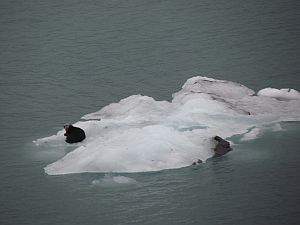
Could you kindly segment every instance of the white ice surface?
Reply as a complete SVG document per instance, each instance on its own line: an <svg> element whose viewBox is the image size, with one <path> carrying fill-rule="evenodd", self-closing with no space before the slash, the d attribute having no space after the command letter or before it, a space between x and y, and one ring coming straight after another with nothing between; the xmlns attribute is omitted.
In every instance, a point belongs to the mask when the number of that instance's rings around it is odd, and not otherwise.
<svg viewBox="0 0 300 225"><path fill-rule="evenodd" d="M45 168L46 173L51 175L86 172L137 172L154 171L188 166L199 159L204 161L213 155L213 148L215 144L212 138L217 135L227 138L237 134L244 134L244 140L254 139L260 132L272 127L281 121L300 121L300 99L294 98L289 98L285 101L264 94L256 96L254 91L238 83L198 76L188 79L179 92L173 94L172 102L164 101L157 101L148 96L134 95L124 99L117 103L113 103L94 113L89 114L82 117L83 121L78 122L73 125L83 128L86 132L87 137L82 143L74 145L76 149ZM53 148L64 143L63 129L55 135L33 141L38 145L48 145Z"/></svg>
<svg viewBox="0 0 300 225"><path fill-rule="evenodd" d="M297 91L293 89L286 88L282 89L270 88L266 88L261 90L256 94L260 96L265 96L274 98L285 99L300 99L300 93Z"/></svg>

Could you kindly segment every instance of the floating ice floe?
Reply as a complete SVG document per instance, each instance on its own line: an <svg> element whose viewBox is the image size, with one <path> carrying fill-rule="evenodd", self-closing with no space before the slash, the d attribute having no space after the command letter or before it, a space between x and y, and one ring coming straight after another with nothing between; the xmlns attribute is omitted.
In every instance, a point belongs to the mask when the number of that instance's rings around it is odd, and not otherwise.
<svg viewBox="0 0 300 225"><path fill-rule="evenodd" d="M105 174L105 175L103 178L94 180L90 183L93 185L104 187L112 187L116 186L117 187L121 185L126 185L126 186L135 184L138 182L134 179L129 177L117 175L118 176L114 176L109 174Z"/></svg>
<svg viewBox="0 0 300 225"><path fill-rule="evenodd" d="M256 95L254 91L240 84L229 81L197 76L187 80L180 91L173 94L173 101L157 101L148 96L136 95L130 96L117 103L112 103L96 112L82 116L83 121L73 124L84 129L87 137L83 142L74 146L74 150L55 162L45 167L45 172L51 175L88 172L137 172L154 171L188 166L199 159L204 161L213 155L214 142L213 137L217 135L226 138L239 134L244 136L241 140L249 140L254 138L260 133L268 128L272 131L278 122L285 121L300 121L300 105L299 92L293 90L291 95L285 93L285 101L278 99L278 95L271 94L270 89L264 89ZM42 138L35 141L36 145L47 145L54 148L64 142L63 129L51 137Z"/></svg>

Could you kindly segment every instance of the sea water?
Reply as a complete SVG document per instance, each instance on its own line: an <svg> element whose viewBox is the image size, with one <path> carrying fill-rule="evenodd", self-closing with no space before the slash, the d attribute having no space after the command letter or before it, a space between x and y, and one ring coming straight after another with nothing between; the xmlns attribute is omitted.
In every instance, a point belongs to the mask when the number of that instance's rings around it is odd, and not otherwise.
<svg viewBox="0 0 300 225"><path fill-rule="evenodd" d="M300 88L298 59L299 55L298 37L299 33L299 3L295 1L224 2L220 1L74 1L1 1L0 6L0 49L0 86L1 142L0 224L232 224L299 224L299 137L299 101L297 92ZM67 121L87 129L87 139L82 143L68 146L64 141L62 126ZM231 141L234 150L222 158L211 159L213 143L210 138L217 133ZM191 166L192 162L201 158L205 163ZM203 79L210 81L218 86L210 86Z"/></svg>

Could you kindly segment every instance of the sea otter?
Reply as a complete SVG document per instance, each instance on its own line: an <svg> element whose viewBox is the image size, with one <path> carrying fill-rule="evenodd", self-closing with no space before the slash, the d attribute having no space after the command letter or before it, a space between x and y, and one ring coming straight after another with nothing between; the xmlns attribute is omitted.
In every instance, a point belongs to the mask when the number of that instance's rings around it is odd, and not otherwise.
<svg viewBox="0 0 300 225"><path fill-rule="evenodd" d="M65 132L64 136L66 136L66 140L64 140L68 143L75 143L80 142L84 140L86 136L85 137L85 132L81 128L72 126L71 124L65 124L64 126Z"/></svg>
<svg viewBox="0 0 300 225"><path fill-rule="evenodd" d="M213 157L218 157L224 155L230 151L232 151L232 148L230 147L230 143L227 141L218 136L215 136L214 139L219 142L218 143L215 148L214 150L215 154Z"/></svg>

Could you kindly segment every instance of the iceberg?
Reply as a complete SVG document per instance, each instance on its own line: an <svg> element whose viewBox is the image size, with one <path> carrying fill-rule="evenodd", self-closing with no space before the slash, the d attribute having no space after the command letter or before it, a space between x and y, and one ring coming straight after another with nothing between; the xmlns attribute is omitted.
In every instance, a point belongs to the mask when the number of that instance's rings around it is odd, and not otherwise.
<svg viewBox="0 0 300 225"><path fill-rule="evenodd" d="M116 172L122 173L155 171L167 169L179 168L188 166L199 159L204 161L213 156L213 148L215 144L213 137L217 135L227 139L235 135L242 135L241 141L251 140L269 127L272 132L280 121L300 121L300 103L299 92L294 90L289 95L286 90L280 91L280 97L285 96L285 98L278 99L278 94L271 93L270 89L265 89L257 93L245 86L231 81L219 80L202 76L196 76L187 80L180 91L173 94L171 101L157 101L150 96L133 95L114 103L108 105L96 112L85 115L75 125L85 130L87 138L83 142L74 145L74 150L68 153L62 158L46 166L44 171L50 175L90 172L101 172L105 173ZM63 143L63 130L59 130L57 134L34 141L35 145L45 145L55 148Z"/></svg>

